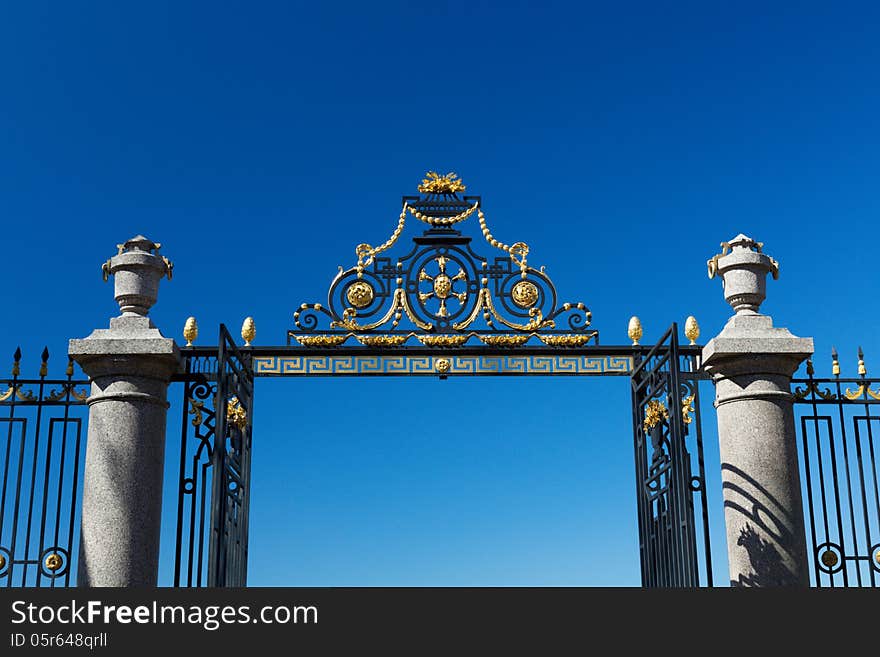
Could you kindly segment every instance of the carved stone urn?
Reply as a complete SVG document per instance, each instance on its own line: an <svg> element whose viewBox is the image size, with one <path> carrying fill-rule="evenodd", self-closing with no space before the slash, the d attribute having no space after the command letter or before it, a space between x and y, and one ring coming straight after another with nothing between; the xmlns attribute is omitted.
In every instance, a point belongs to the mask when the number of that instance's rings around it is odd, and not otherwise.
<svg viewBox="0 0 880 657"><path fill-rule="evenodd" d="M746 313L758 313L760 305L766 297L766 275L771 272L775 280L778 278L779 266L775 260L762 252L763 244L740 233L732 240L721 243L722 253L716 255L707 262L709 279L719 275L722 280L725 299L737 314Z"/></svg>
<svg viewBox="0 0 880 657"><path fill-rule="evenodd" d="M107 261L102 267L105 282L112 274L115 283L114 295L123 316L146 316L157 300L159 281L166 275L171 279L173 265L167 258L158 254L161 245L139 235L117 246L118 254Z"/></svg>

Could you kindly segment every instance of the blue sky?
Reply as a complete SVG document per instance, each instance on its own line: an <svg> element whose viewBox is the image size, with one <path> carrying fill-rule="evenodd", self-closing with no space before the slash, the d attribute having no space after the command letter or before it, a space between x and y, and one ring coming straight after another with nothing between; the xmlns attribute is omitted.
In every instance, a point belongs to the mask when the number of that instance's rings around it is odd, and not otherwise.
<svg viewBox="0 0 880 657"><path fill-rule="evenodd" d="M457 171L482 202L498 239L530 243L530 263L544 264L563 297L586 302L604 344L624 343L628 317L639 314L649 343L671 323L696 314L706 339L718 332L729 314L718 282L706 279L705 260L739 231L761 240L783 267L764 308L779 324L815 338L822 372L833 343L853 373L857 344L865 347L868 367L880 349L874 279L880 127L879 12L875 3L633 3L619 8L603 3L75 3L5 3L0 26L0 213L4 220L5 298L0 349L21 346L34 371L44 343L58 357L72 338L105 326L116 305L98 269L119 243L140 232L161 243L176 268L151 316L166 335L178 338L187 315L198 317L202 344L213 343L219 321L236 331L245 315L257 319L257 344L281 344L301 301L321 301L338 265L353 265L355 244L382 242L395 226L400 195L411 193L426 170ZM435 584L638 584L628 387L626 379L352 380L258 380L253 471L251 583L300 585ZM709 388L704 403L710 480L717 462ZM722 546L717 485L711 501L716 545ZM177 412L172 408L168 463L175 464Z"/></svg>

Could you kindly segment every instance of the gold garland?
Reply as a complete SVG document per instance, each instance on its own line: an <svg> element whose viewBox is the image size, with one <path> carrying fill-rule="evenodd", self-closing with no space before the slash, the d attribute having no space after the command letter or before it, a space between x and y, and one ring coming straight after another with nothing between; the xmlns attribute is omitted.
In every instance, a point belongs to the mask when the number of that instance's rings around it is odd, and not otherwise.
<svg viewBox="0 0 880 657"><path fill-rule="evenodd" d="M406 212L408 207L405 202L399 217L398 225L388 240L381 245L375 248L365 242L356 246L356 254L358 258L357 271L358 269L358 278L362 277L363 269L371 264L375 256L391 247L397 240L404 229Z"/></svg>
<svg viewBox="0 0 880 657"><path fill-rule="evenodd" d="M437 218L429 217L411 207L407 208L412 216L421 221L430 225L450 226L462 221L469 217L478 208L478 204L475 204L458 215L447 217L441 217Z"/></svg>
<svg viewBox="0 0 880 657"><path fill-rule="evenodd" d="M524 279L526 276L526 257L529 252L529 248L527 244L523 242L517 242L512 245L508 245L497 240L491 234L486 222L484 213L478 208L478 215L480 227L484 237L488 243L492 246L508 253L513 261L519 266Z"/></svg>

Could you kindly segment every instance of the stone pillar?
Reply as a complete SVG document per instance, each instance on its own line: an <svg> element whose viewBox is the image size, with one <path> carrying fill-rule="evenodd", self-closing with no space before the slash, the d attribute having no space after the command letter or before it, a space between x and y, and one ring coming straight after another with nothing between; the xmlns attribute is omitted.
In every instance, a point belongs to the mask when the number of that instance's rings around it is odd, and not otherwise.
<svg viewBox="0 0 880 657"><path fill-rule="evenodd" d="M82 516L78 576L78 586L156 586L157 579L167 408L166 394L171 375L179 368L180 354L174 340L165 338L146 315L157 299L159 280L166 275L171 278L172 264L158 253L160 245L139 235L118 246L118 254L103 264L104 279L114 275L115 297L122 314L110 320L110 329L96 329L88 338L70 340L69 354L91 379L87 445L82 498Z"/></svg>
<svg viewBox="0 0 880 657"><path fill-rule="evenodd" d="M759 308L765 297L766 274L778 277L778 263L762 252L762 244L740 234L728 243L722 243L722 253L708 261L709 277L721 276L726 300L735 312L718 336L708 342L702 352L703 366L715 383L723 494L731 586L809 586L809 579L798 458L790 381L799 364L813 353L813 338L798 338L784 328L774 328L771 317L760 313Z"/></svg>

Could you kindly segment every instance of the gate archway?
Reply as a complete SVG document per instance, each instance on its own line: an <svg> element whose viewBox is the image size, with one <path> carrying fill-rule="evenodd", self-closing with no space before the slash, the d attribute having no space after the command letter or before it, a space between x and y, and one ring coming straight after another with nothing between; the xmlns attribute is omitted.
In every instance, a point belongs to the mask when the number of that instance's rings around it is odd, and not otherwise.
<svg viewBox="0 0 880 657"><path fill-rule="evenodd" d="M712 583L708 517L699 409L699 333L695 323L685 328L692 344L680 346L676 323L653 348L640 346L641 329L636 321L629 327L633 345L602 346L589 309L582 301L562 301L545 267L534 268L528 261L530 250L526 242L503 243L491 233L479 196L464 195L465 186L455 174L428 173L415 196L404 196L396 228L382 245L358 244L355 264L338 272L329 285L326 303L302 303L295 311L285 345L276 347L251 346L255 326L247 320L241 334L245 344L238 348L223 325L217 347L192 346L196 333L194 321L188 324L184 349L183 400L174 586L246 585L254 377L371 376L597 376L631 376L637 510L642 583L646 586L694 586ZM414 237L409 251L393 254L409 217L426 225L422 233ZM474 215L490 254L485 255L462 229Z"/></svg>

